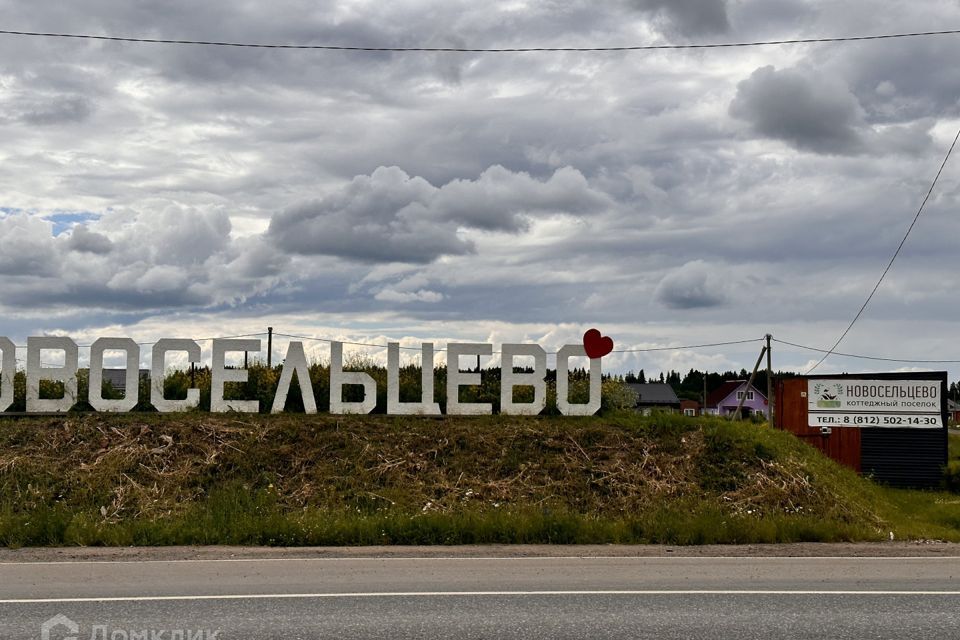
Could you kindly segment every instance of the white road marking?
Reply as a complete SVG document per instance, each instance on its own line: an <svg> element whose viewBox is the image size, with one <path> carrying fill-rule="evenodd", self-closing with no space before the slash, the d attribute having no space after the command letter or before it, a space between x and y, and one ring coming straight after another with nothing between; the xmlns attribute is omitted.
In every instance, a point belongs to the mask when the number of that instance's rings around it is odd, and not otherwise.
<svg viewBox="0 0 960 640"><path fill-rule="evenodd" d="M180 595L160 596L137 596L0 599L0 604L27 604L105 602L145 602L168 601L299 599L383 598L450 597L490 597L598 595L652 596L669 595L807 595L854 596L960 596L960 591L857 590L689 590L542 590L520 591L443 591L315 593L263 594Z"/></svg>

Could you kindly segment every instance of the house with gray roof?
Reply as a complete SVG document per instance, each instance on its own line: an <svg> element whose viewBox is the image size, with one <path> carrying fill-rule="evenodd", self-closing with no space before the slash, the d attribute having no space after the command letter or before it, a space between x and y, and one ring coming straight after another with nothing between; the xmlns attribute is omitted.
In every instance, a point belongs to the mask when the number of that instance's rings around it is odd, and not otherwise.
<svg viewBox="0 0 960 640"><path fill-rule="evenodd" d="M126 391L126 369L105 369L103 371L103 380L109 383L114 390L125 393ZM139 378L142 380L149 378L150 371L147 369L139 369Z"/></svg>
<svg viewBox="0 0 960 640"><path fill-rule="evenodd" d="M680 400L671 386L665 383L626 383L627 387L636 394L637 399L634 409L648 416L655 411L680 412Z"/></svg>

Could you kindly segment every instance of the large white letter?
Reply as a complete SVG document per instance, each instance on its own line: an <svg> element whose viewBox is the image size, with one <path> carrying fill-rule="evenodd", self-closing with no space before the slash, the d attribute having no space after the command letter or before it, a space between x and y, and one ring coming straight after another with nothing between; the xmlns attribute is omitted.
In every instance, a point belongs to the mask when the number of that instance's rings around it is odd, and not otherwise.
<svg viewBox="0 0 960 640"><path fill-rule="evenodd" d="M191 339L175 339L165 338L159 340L154 346L152 352L151 381L151 404L160 412L166 412L187 411L200 405L200 391L196 388L188 388L186 400L168 400L164 396L165 369L166 365L165 360L166 353L173 351L181 351L186 352L191 363L199 363L201 356L201 347Z"/></svg>
<svg viewBox="0 0 960 640"><path fill-rule="evenodd" d="M271 410L271 413L279 413L283 411L294 373L296 373L306 414L316 414L317 410L307 361L301 342L290 342L282 368L281 375Z"/></svg>
<svg viewBox="0 0 960 640"><path fill-rule="evenodd" d="M502 348L501 363L501 413L509 415L538 415L546 405L546 354L542 347L536 344L504 344ZM532 386L534 390L534 399L532 403L513 403L513 390L514 386ZM514 373L513 368L513 359L519 356L532 356L534 360L534 371L530 373Z"/></svg>
<svg viewBox="0 0 960 640"><path fill-rule="evenodd" d="M601 403L601 358L590 359L589 387L589 401L585 404L573 404L569 402L568 393L568 361L570 357L587 355L582 345L566 345L557 352L556 386L557 394L557 406L561 414L569 416L587 416L595 414L599 410Z"/></svg>
<svg viewBox="0 0 960 640"><path fill-rule="evenodd" d="M77 401L77 386L78 348L75 342L67 337L28 337L26 401L26 411L31 412L67 412ZM64 382L64 396L59 399L40 399L39 387L41 379ZM64 367L42 367L40 355L42 350L60 350L64 352Z"/></svg>
<svg viewBox="0 0 960 640"><path fill-rule="evenodd" d="M423 343L421 348L422 354L422 388L421 401L417 403L402 403L399 399L400 384L399 379L399 343L390 342L388 346L388 365L387 413L391 415L441 415L439 403L433 403L434 389L434 381L433 370L434 352L432 343Z"/></svg>
<svg viewBox="0 0 960 640"><path fill-rule="evenodd" d="M139 347L131 338L99 338L91 346L89 377L88 402L96 411L115 412L121 412L130 411L137 404L139 387ZM115 400L106 399L102 398L103 355L105 350L120 350L126 352L125 385L125 395L123 399Z"/></svg>
<svg viewBox="0 0 960 640"><path fill-rule="evenodd" d="M223 395L225 382L247 382L248 373L246 369L225 369L225 353L230 352L250 351L259 352L261 343L260 339L214 339L212 349L211 396L211 412L221 412L234 411L248 413L255 413L259 411L259 402L255 400L250 401L224 400Z"/></svg>
<svg viewBox="0 0 960 640"><path fill-rule="evenodd" d="M331 342L330 383L330 414L368 414L376 407L376 383L369 375L363 372L342 372L342 342ZM364 389L364 398L362 402L342 402L342 387L349 384L362 385Z"/></svg>
<svg viewBox="0 0 960 640"><path fill-rule="evenodd" d="M0 354L2 354L2 361L0 361L0 399L0 412L6 411L9 406L14 402L14 379L16 367L16 348L13 342L6 337L0 337Z"/></svg>
<svg viewBox="0 0 960 640"><path fill-rule="evenodd" d="M475 356L492 354L492 345L484 344L450 343L448 347L447 366L447 414L452 415L488 415L492 413L492 405L488 403L460 403L459 398L459 386L481 385L481 375L477 373L464 373L459 370L459 358L462 354Z"/></svg>

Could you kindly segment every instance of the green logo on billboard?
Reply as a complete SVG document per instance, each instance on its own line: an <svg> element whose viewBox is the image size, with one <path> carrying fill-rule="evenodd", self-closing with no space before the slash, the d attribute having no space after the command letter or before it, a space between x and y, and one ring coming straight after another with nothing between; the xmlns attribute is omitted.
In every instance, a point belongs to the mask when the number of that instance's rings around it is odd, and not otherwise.
<svg viewBox="0 0 960 640"><path fill-rule="evenodd" d="M843 388L841 384L834 384L830 385L819 383L814 386L814 394L817 398L817 408L841 408L842 402L839 398L843 393Z"/></svg>

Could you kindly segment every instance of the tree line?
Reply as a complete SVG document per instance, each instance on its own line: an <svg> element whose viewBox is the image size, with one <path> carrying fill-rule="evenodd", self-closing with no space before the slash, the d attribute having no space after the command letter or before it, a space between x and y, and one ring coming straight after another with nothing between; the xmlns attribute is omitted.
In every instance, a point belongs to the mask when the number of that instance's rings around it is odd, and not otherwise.
<svg viewBox="0 0 960 640"><path fill-rule="evenodd" d="M708 394L718 388L727 381L748 380L751 372L745 369L737 371L711 372L705 372L691 368L686 374L682 375L679 371L671 370L665 372L661 371L658 376L647 378L643 369L638 372L631 371L621 376L614 376L614 379L627 383L640 383L657 382L669 384L680 399L702 400L704 385L704 376L706 376L706 385ZM754 380L754 386L762 392L766 394L767 384L767 373L765 369L759 369ZM960 402L960 381L949 383L948 390L948 398L956 402ZM778 371L774 373L774 378L788 378L799 377L800 373L789 371Z"/></svg>

